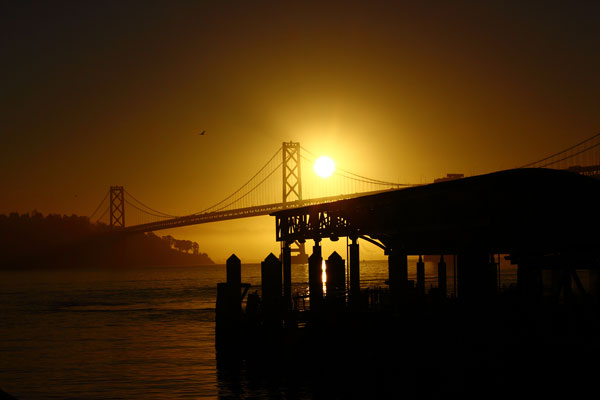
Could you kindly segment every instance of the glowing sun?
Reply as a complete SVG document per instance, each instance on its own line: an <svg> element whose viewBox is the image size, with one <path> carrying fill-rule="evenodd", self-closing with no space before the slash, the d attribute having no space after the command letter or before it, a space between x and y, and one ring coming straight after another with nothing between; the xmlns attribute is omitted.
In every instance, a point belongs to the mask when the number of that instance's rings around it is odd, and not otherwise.
<svg viewBox="0 0 600 400"><path fill-rule="evenodd" d="M324 178L331 176L335 169L335 163L330 157L326 156L321 156L315 161L314 168L315 173L321 177Z"/></svg>

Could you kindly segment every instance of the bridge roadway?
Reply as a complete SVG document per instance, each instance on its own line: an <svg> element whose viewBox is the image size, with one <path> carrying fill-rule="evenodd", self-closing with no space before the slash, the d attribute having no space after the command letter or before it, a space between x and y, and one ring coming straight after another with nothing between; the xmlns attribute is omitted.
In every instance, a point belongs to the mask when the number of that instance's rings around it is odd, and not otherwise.
<svg viewBox="0 0 600 400"><path fill-rule="evenodd" d="M311 199L294 201L283 203L278 203L237 209L196 214L168 219L155 222L129 226L122 229L122 232L129 233L140 233L168 229L185 226L201 224L226 220L268 215L279 211L334 202L369 195L398 190L403 189L389 189L384 190L341 195Z"/></svg>

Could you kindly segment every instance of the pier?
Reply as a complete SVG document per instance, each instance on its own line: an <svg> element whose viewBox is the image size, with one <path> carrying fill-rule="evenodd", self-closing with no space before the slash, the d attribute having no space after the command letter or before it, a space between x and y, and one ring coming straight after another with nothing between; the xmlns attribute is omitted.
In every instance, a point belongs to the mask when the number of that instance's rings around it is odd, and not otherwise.
<svg viewBox="0 0 600 400"><path fill-rule="evenodd" d="M449 361L463 371L462 380L477 379L487 383L496 376L507 378L511 371L521 371L522 363L531 363L538 369L529 372L528 383L558 376L567 382L587 358L598 356L600 259L598 251L600 214L596 211L600 193L600 181L570 172L541 169L519 169L275 212L276 240L282 243L282 259L270 254L262 264L262 286L247 298L245 313L242 306L247 287L242 294L237 257L227 264L227 282L220 286L217 307L217 352L247 357L286 353L296 362L306 363L333 362L330 357L363 371L365 362L383 363L395 359L403 362L391 368L374 365L385 376L410 372L441 366ZM376 244L388 258L389 277L384 288L360 288L360 241ZM313 244L308 263L309 292L300 303L292 291L290 245L295 242ZM500 291L498 283L498 259L499 255L517 266L517 286L508 291ZM322 255L321 241L327 238L336 240L342 237L349 238L348 261L337 253ZM425 287L423 255L438 258L437 288ZM446 262L456 259L456 295L447 293L448 270ZM407 256L418 256L416 281L408 281ZM490 376L479 376L484 372L463 372L478 366L500 368ZM370 345L387 355L369 360L362 359ZM339 366L348 375L355 369ZM325 283L322 270L323 260L326 266ZM587 278L584 285L580 276L583 272ZM222 305L236 303L230 309Z"/></svg>

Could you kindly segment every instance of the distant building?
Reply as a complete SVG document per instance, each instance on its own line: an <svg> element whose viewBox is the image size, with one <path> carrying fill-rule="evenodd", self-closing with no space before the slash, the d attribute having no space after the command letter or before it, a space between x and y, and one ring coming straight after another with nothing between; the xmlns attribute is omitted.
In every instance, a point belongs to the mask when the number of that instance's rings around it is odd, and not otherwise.
<svg viewBox="0 0 600 400"><path fill-rule="evenodd" d="M434 182L435 183L446 181L449 181L464 178L464 174L447 174L447 176L442 178L435 179Z"/></svg>
<svg viewBox="0 0 600 400"><path fill-rule="evenodd" d="M600 179L600 165L584 166L576 165L568 168L565 170L572 172L577 173L595 178Z"/></svg>

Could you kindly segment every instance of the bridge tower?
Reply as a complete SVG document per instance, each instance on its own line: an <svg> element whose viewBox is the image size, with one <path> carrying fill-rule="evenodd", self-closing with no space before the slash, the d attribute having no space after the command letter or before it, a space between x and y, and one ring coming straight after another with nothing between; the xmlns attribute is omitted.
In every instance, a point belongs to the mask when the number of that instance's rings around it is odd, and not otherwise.
<svg viewBox="0 0 600 400"><path fill-rule="evenodd" d="M302 187L301 164L301 147L299 142L293 142L283 142L282 147L283 162L282 167L282 179L283 197L282 202L284 205L289 202L298 200L302 200ZM308 260L305 249L304 243L295 242L295 247L291 248L291 252L297 254L299 258L306 262Z"/></svg>
<svg viewBox="0 0 600 400"><path fill-rule="evenodd" d="M125 214L124 207L125 205L124 190L123 186L110 186L110 226L114 227L125 228Z"/></svg>
<svg viewBox="0 0 600 400"><path fill-rule="evenodd" d="M282 202L285 204L289 201L302 200L301 160L300 151L300 142L283 142L282 149L283 162L282 166L283 176L283 198Z"/></svg>

